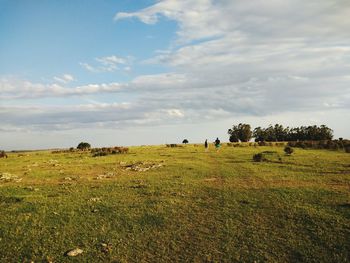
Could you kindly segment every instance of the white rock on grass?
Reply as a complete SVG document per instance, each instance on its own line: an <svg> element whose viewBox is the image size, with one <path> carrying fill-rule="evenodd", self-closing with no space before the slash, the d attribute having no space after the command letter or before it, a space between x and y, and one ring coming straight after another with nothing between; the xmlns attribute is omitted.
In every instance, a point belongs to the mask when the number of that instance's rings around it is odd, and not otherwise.
<svg viewBox="0 0 350 263"><path fill-rule="evenodd" d="M7 182L13 181L15 182L19 182L23 179L18 177L18 176L8 173L5 172L3 173L0 172L0 180Z"/></svg>
<svg viewBox="0 0 350 263"><path fill-rule="evenodd" d="M67 256L74 257L79 255L83 253L83 250L79 248L74 248L76 249L71 250L66 253Z"/></svg>
<svg viewBox="0 0 350 263"><path fill-rule="evenodd" d="M101 201L101 198L99 197L93 197L91 198L87 201L93 202L97 202Z"/></svg>

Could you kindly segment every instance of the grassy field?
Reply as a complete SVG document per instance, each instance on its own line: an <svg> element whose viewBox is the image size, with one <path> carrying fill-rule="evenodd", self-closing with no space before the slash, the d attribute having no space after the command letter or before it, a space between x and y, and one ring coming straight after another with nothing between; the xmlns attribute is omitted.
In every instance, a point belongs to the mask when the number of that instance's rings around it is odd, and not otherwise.
<svg viewBox="0 0 350 263"><path fill-rule="evenodd" d="M168 148L164 146L140 147L131 147L129 153L92 158L89 152L75 153L28 152L23 154L10 153L8 159L0 159L0 201L0 262L231 262L350 262L350 154L334 151L296 149L292 156L283 155L283 147L224 147L217 153L212 147L209 152L205 152L203 146L188 145L184 147ZM262 151L277 151L282 159L258 163L252 162L252 155ZM75 257L67 257L64 253L73 248L82 248L83 253ZM138 171L150 167L148 171Z"/></svg>

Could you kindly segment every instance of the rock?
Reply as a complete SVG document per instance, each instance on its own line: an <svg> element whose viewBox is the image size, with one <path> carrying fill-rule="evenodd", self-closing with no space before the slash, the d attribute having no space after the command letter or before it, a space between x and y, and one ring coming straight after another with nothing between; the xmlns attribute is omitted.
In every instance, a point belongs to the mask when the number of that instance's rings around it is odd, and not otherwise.
<svg viewBox="0 0 350 263"><path fill-rule="evenodd" d="M113 172L109 172L105 174L98 175L95 179L100 180L100 179L109 178L115 177L117 175Z"/></svg>
<svg viewBox="0 0 350 263"><path fill-rule="evenodd" d="M130 170L134 171L143 172L147 171L151 169L155 169L159 168L163 166L163 164L157 163L159 164L155 163L139 162L137 163L131 164L124 166L125 171L126 170Z"/></svg>
<svg viewBox="0 0 350 263"><path fill-rule="evenodd" d="M11 181L15 182L19 182L23 179L18 177L18 176L8 173L4 172L6 173L1 173L0 171L0 181L10 182Z"/></svg>
<svg viewBox="0 0 350 263"><path fill-rule="evenodd" d="M108 254L106 253L110 253L112 249L112 245L110 244L105 243L101 243L101 250L102 252Z"/></svg>
<svg viewBox="0 0 350 263"><path fill-rule="evenodd" d="M29 187L25 187L24 189L32 191L39 191L40 189L39 188L35 188L31 186L27 186Z"/></svg>
<svg viewBox="0 0 350 263"><path fill-rule="evenodd" d="M79 255L83 253L83 250L79 248L76 248L67 252L66 253L67 256L74 257Z"/></svg>
<svg viewBox="0 0 350 263"><path fill-rule="evenodd" d="M88 201L92 202L96 202L101 201L101 198L97 197L92 197L94 198L90 198Z"/></svg>

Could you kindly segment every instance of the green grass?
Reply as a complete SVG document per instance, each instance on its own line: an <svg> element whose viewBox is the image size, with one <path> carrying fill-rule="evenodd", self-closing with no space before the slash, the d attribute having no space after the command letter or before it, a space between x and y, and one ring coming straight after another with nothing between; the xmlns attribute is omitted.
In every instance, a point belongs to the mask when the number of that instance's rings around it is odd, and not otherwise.
<svg viewBox="0 0 350 263"><path fill-rule="evenodd" d="M23 179L18 182L0 182L0 262L143 262L350 262L350 155L342 152L298 149L290 156L283 155L283 147L224 147L217 153L212 147L207 154L202 146L188 145L184 147L168 148L164 146L142 147L131 147L129 154L104 156L94 158L88 153L68 153L32 152L20 157L15 153L9 154L9 159L0 159L0 173L9 173ZM123 166L137 162L161 163L162 167L143 172L126 170ZM252 162L253 154L263 151L276 151L283 158L259 163ZM83 249L84 253L74 258L65 257L65 252L77 247ZM112 173L112 178L95 179L98 175ZM103 250L102 243L108 244L109 250Z"/></svg>

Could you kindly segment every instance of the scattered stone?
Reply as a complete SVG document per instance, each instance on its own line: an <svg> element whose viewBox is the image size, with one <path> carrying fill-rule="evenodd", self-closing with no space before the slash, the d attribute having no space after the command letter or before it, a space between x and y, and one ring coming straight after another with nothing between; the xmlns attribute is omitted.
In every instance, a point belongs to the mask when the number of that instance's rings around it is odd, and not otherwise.
<svg viewBox="0 0 350 263"><path fill-rule="evenodd" d="M108 172L107 174L103 174L96 176L98 177L94 178L98 180L108 178L112 178L116 176L116 173L112 172Z"/></svg>
<svg viewBox="0 0 350 263"><path fill-rule="evenodd" d="M93 213L96 213L100 211L98 209L94 209L90 211Z"/></svg>
<svg viewBox="0 0 350 263"><path fill-rule="evenodd" d="M96 202L101 201L101 198L97 197L92 197L94 198L90 198L88 201L92 202Z"/></svg>
<svg viewBox="0 0 350 263"><path fill-rule="evenodd" d="M174 192L170 194L173 196L180 197L185 197L187 196L183 193Z"/></svg>
<svg viewBox="0 0 350 263"><path fill-rule="evenodd" d="M36 162L31 165L30 166L34 167L38 167L40 165Z"/></svg>
<svg viewBox="0 0 350 263"><path fill-rule="evenodd" d="M210 178L204 179L204 181L209 182L217 181L219 179L217 178L213 177L215 178Z"/></svg>
<svg viewBox="0 0 350 263"><path fill-rule="evenodd" d="M67 256L74 257L79 255L83 253L83 250L79 248L75 248L75 249L68 251L66 253Z"/></svg>
<svg viewBox="0 0 350 263"><path fill-rule="evenodd" d="M25 187L24 189L32 191L39 191L40 189L39 188L35 188L31 186L27 186L29 187Z"/></svg>
<svg viewBox="0 0 350 263"><path fill-rule="evenodd" d="M64 178L64 180L69 181L75 181L79 179L79 176L73 176L75 177L68 176Z"/></svg>
<svg viewBox="0 0 350 263"><path fill-rule="evenodd" d="M59 161L54 159L51 159L46 163L53 166L54 167L62 166L59 164Z"/></svg>
<svg viewBox="0 0 350 263"><path fill-rule="evenodd" d="M59 213L55 212L52 213L55 215L59 215Z"/></svg>
<svg viewBox="0 0 350 263"><path fill-rule="evenodd" d="M31 169L27 169L29 170L24 171L23 175L28 175L31 171Z"/></svg>
<svg viewBox="0 0 350 263"><path fill-rule="evenodd" d="M125 170L130 170L140 172L144 172L152 169L156 169L161 167L164 165L160 163L153 163L143 162L139 162L137 163L126 165L124 167Z"/></svg>
<svg viewBox="0 0 350 263"><path fill-rule="evenodd" d="M136 180L132 182L136 183L135 184L130 186L130 188L137 189L142 188L146 188L149 186L143 181Z"/></svg>
<svg viewBox="0 0 350 263"><path fill-rule="evenodd" d="M5 172L3 173L0 172L0 181L11 182L11 181L15 182L19 182L23 179L15 175L8 173Z"/></svg>
<svg viewBox="0 0 350 263"><path fill-rule="evenodd" d="M111 252L112 248L112 245L110 244L104 243L99 244L101 245L101 251L106 254Z"/></svg>

